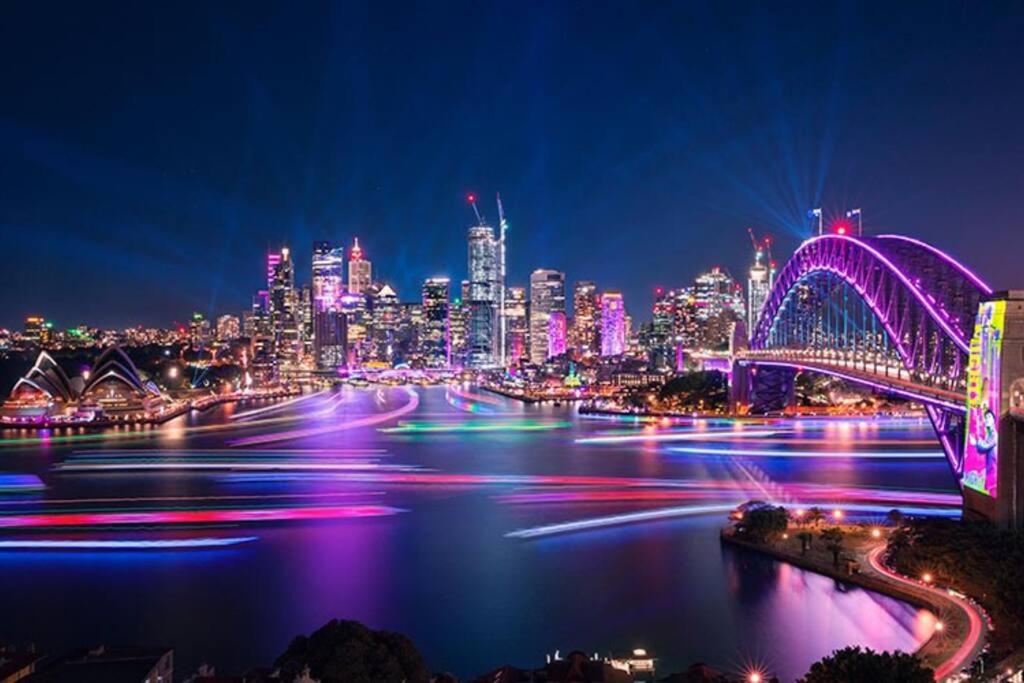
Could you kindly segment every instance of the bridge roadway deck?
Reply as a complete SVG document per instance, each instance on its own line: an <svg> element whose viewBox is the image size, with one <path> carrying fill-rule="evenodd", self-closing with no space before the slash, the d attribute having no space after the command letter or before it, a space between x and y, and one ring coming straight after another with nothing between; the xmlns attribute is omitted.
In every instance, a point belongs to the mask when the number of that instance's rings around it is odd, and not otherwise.
<svg viewBox="0 0 1024 683"><path fill-rule="evenodd" d="M892 392L910 399L944 407L951 410L966 412L966 397L964 393L939 388L923 384L901 377L859 368L855 363L848 361L809 358L805 356L788 357L783 355L746 352L736 356L735 360L745 365L785 367L827 374L857 383Z"/></svg>

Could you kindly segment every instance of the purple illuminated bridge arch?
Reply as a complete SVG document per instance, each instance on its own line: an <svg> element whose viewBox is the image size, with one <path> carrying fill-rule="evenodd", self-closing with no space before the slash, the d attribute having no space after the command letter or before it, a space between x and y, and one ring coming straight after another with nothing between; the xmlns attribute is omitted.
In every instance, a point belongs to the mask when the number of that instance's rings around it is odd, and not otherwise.
<svg viewBox="0 0 1024 683"><path fill-rule="evenodd" d="M955 473L962 471L961 438L969 341L979 302L993 291L982 279L948 254L920 240L895 234L866 237L822 235L803 242L779 273L749 338L749 349L736 353L740 364L822 371L868 385L885 388L924 403ZM792 323L799 294L824 278L842 283L869 312L885 339L893 363L901 366L892 378L890 364L878 366L877 350L839 339L838 335L814 342L814 348L791 341L784 328ZM848 312L826 310L829 302L816 315L841 319Z"/></svg>

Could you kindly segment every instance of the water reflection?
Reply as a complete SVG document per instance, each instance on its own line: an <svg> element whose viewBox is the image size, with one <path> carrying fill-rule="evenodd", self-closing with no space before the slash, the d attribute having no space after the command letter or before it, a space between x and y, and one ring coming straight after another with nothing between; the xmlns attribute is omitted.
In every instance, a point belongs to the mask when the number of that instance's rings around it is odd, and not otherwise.
<svg viewBox="0 0 1024 683"><path fill-rule="evenodd" d="M172 643L182 671L209 660L225 671L269 662L296 633L309 632L331 617L352 618L410 634L433 667L469 676L504 663L534 665L555 648L606 652L647 646L667 671L700 660L733 672L754 661L791 680L822 655L847 644L912 649L934 632L935 617L910 606L747 553L721 547L717 533L724 507L711 514L664 519L659 509L725 506L755 496L792 504L952 507L956 489L943 459L898 455L936 449L927 421L674 421L653 423L576 418L567 407L524 406L467 389L345 388L279 407L269 401L182 416L155 430L54 433L5 433L0 445L0 471L40 476L49 489L30 498L0 493L0 514L65 513L88 507L127 511L245 509L231 525L75 530L79 537L256 535L260 541L239 548L186 552L0 552L0 613L20 627L11 637L58 649L99 641ZM328 504L338 506L373 504L407 511L390 517L254 520L253 516ZM813 451L830 457L804 458L680 453L663 435L682 435L686 446L772 451L782 455ZM618 516L631 521L610 527L584 526L541 538L509 538L513 531ZM107 462L129 470L134 462L159 462L161 470L115 471L87 466ZM234 462L261 471L224 471L223 465ZM36 528L31 537L53 537L53 530Z"/></svg>

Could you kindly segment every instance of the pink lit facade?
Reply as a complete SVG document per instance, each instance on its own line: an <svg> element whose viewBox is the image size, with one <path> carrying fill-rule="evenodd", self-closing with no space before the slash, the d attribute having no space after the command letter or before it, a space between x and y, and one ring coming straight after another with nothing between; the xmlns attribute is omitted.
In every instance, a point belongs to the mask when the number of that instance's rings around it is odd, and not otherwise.
<svg viewBox="0 0 1024 683"><path fill-rule="evenodd" d="M609 291L601 294L601 356L617 356L624 353L626 346L626 318L622 293Z"/></svg>
<svg viewBox="0 0 1024 683"><path fill-rule="evenodd" d="M566 342L567 338L567 322L565 313L562 311L552 311L549 317L547 334L548 344L548 358L556 357L565 354L567 346Z"/></svg>

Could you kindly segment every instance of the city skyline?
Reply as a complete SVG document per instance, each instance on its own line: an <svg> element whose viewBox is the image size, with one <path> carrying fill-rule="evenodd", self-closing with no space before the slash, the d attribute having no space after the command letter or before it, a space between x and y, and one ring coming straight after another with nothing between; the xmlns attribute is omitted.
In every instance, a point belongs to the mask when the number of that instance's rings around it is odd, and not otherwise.
<svg viewBox="0 0 1024 683"><path fill-rule="evenodd" d="M407 298L427 276L463 273L462 236L474 220L462 199L469 190L487 198L484 218L496 225L492 194L500 189L509 217L508 283L523 283L535 267L548 267L602 282L645 310L656 286L669 287L718 262L740 279L749 259L741 244L747 227L775 236L780 253L789 253L810 230L805 211L820 204L829 218L863 206L866 231L909 234L957 253L999 288L1012 284L1014 264L1004 253L1022 248L1024 233L1014 229L1021 176L1016 160L1024 140L1013 120L1023 95L1012 85L1021 62L1020 18L980 7L965 20L956 5L931 7L925 31L913 10L842 6L752 15L733 23L702 7L651 7L630 14L637 29L628 36L610 32L617 9L550 7L535 13L497 5L383 17L377 10L305 8L287 14L268 6L204 9L120 8L97 12L68 7L58 22L29 6L16 7L0 43L19 67L3 76L10 92L0 112L0 173L5 189L3 266L15 285L0 293L7 328L37 311L66 324L165 324L197 310L213 313L244 309L254 282L250 264L277 245L360 239L386 280ZM476 38L461 50L439 49L437 39L476 34L476 26L509 34L502 51ZM255 21L279 26L274 45L244 29ZM618 253L644 248L642 258L615 261ZM296 262L296 278L309 282L309 263ZM385 22L390 30L374 45L367 37ZM601 133L609 116L616 120L615 137ZM28 42L44 24L51 40ZM76 70L66 70L65 50L76 54ZM68 296L85 279L89 296ZM113 29L123 43L97 40ZM994 253L988 246L999 238L1009 248ZM991 129L1003 131L996 147L988 140ZM956 245L965 229L979 238ZM407 116L413 98L423 116ZM431 57L411 68L410 55ZM545 26L565 29L557 38Z"/></svg>

